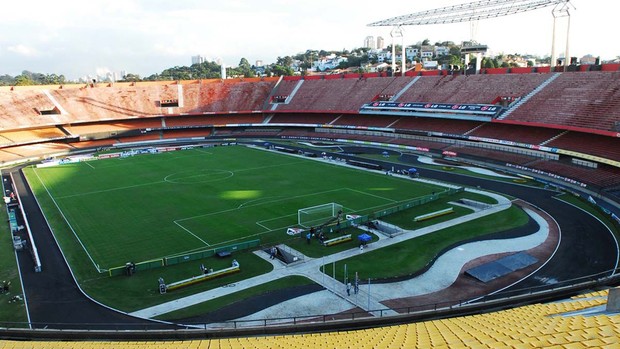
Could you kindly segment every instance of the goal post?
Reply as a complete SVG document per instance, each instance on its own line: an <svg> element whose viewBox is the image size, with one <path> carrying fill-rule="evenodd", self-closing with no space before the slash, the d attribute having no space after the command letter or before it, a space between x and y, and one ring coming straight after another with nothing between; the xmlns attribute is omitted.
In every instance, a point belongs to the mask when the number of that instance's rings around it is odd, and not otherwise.
<svg viewBox="0 0 620 349"><path fill-rule="evenodd" d="M325 224L326 222L335 218L342 213L342 205L335 203L328 203L315 206L304 208L298 210L298 224L303 227L306 228L313 226Z"/></svg>

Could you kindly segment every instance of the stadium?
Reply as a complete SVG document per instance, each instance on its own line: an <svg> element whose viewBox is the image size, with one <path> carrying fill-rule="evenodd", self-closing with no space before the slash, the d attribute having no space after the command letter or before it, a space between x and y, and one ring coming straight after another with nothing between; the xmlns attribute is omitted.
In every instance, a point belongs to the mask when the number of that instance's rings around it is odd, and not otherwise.
<svg viewBox="0 0 620 349"><path fill-rule="evenodd" d="M415 71L273 77L0 88L0 153L6 209L5 253L15 252L19 281L2 289L11 311L26 312L27 318L2 325L2 347L274 348L279 347L390 348L431 347L528 348L617 347L620 330L617 285L620 183L620 64L575 65L558 66Z"/></svg>

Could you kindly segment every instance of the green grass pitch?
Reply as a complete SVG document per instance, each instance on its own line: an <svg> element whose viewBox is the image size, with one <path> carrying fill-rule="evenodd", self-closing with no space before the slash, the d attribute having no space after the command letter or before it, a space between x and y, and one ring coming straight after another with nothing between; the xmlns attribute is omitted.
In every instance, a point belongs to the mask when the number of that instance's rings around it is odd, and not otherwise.
<svg viewBox="0 0 620 349"><path fill-rule="evenodd" d="M173 152L68 164L55 167L24 169L27 177L47 216L62 214L64 229L55 229L55 234L75 234L93 263L104 269L118 266L130 261L137 262L196 251L256 238L273 231L281 231L284 240L286 228L297 225L297 209L333 202L343 205L345 213L367 213L394 206L400 202L442 190L442 188L382 174L355 169L298 157L239 146L196 148L196 149Z"/></svg>

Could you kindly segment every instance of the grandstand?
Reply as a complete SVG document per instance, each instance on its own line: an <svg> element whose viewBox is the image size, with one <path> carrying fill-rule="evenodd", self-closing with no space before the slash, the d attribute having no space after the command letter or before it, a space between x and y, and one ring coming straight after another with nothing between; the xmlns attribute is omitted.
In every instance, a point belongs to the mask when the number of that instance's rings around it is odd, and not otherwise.
<svg viewBox="0 0 620 349"><path fill-rule="evenodd" d="M0 348L76 348L144 348L148 349L171 348L315 348L428 348L545 348L549 347L566 348L616 348L620 343L620 315L605 313L605 306L609 291L603 290L578 295L561 301L535 304L490 313L418 322L391 326L323 333L309 333L286 335L249 335L226 338L203 339L190 332L176 334L178 338L187 340L168 341L152 339L164 334L153 331L149 340L117 341L113 340L85 341L60 342L31 340L27 342L8 340L0 342ZM79 332L71 331L75 338L83 337Z"/></svg>
<svg viewBox="0 0 620 349"><path fill-rule="evenodd" d="M438 158L446 151L456 154L456 161L487 163L514 173L540 177L544 181L576 190L585 188L602 196L616 192L620 185L619 116L613 113L620 74L616 71L562 72L550 83L551 72L536 72L534 67L529 73L524 71L468 76L443 74L396 77L353 75L340 75L332 78L258 79L213 80L164 83L140 83L75 87L46 86L42 89L0 88L0 159L5 166L42 159L49 156L60 157L104 147L174 141L184 143L215 140L285 139L374 142L378 144L414 147L415 151ZM350 331L322 334L279 336L277 340L285 348L310 344L338 347L391 347L428 346L530 347L555 345L569 347L575 343L600 347L617 345L620 320L616 314L578 315L571 312L603 304L606 293L589 295L578 300L540 304L498 312L385 327L374 327L358 332ZM360 113L361 106L381 98L394 98L398 102L502 104L502 97L515 97L515 102L507 106L508 116L481 121L477 119L455 118L449 113L407 113L378 112L370 115ZM233 339L198 340L194 346L268 346L273 337L240 337ZM76 342L74 346L115 346L116 342ZM150 347L164 347L169 342L134 343ZM274 103L271 96L287 96L287 103ZM31 342L33 348L47 343ZM591 166L574 163L573 158ZM8 347L16 342L0 342ZM608 105L610 109L596 110Z"/></svg>
<svg viewBox="0 0 620 349"><path fill-rule="evenodd" d="M363 131L347 132L352 139L380 141L387 143L410 142L405 135L415 134L436 137L430 150L442 151L457 139L482 143L531 148L587 160L618 167L617 135L620 116L614 114L619 77L618 66L588 66L589 71L547 73L537 68L496 71L484 70L487 74L470 75L448 74L389 77L374 75L348 74L288 79L259 79L207 80L172 83L140 83L109 85L88 85L79 87L53 86L30 89L0 89L0 121L3 125L0 142L4 155L0 158L6 163L27 160L22 154L38 155L19 146L41 143L70 143L69 149L86 147L87 140L92 145L110 145L127 136L127 141L173 138L234 135L239 137L272 136L320 132L321 137L337 139L343 129L379 129L383 134L364 135ZM487 121L473 120L448 114L418 113L407 114L376 111L374 115L360 114L360 108L382 96L404 102L502 104L507 96L513 101L498 118ZM278 129L262 132L256 126L252 132L239 132L221 128L227 125L265 126L278 124ZM589 179L571 170L566 174L586 183ZM287 103L274 104L270 96L286 96ZM470 142L462 154L478 152ZM48 147L52 151L40 155L48 155L67 146ZM514 162L514 157L507 152L505 162ZM148 135L140 135L146 130L160 133ZM499 153L494 159L501 161L502 148ZM290 124L291 131L280 128ZM520 165L529 162L521 158ZM18 124L14 115L20 115ZM456 144L461 150L465 144Z"/></svg>

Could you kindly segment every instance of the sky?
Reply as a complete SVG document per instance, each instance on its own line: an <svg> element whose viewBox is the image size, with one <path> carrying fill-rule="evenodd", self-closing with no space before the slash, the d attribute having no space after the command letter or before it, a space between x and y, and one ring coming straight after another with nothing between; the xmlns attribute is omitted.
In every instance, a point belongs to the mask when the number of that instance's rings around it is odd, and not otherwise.
<svg viewBox="0 0 620 349"><path fill-rule="evenodd" d="M464 0L437 0L426 2L406 0L377 1L357 0L320 0L308 1L264 0L260 1L240 0L86 0L10 0L3 2L0 20L0 74L18 75L24 70L48 74L62 74L71 79L122 71L147 76L171 67L191 65L191 56L202 55L213 61L220 59L226 66L237 66L241 58L246 58L253 65L258 59L267 64L275 62L277 58L304 52L308 49L341 50L362 47L366 36L384 36L387 45L391 44L390 27L368 27L369 23L397 16L472 1ZM472 39L487 45L493 53L514 53L550 56L553 21L550 7L521 14L469 23L404 27L406 46L423 40L459 42ZM579 57L588 54L599 56L604 60L620 56L617 25L620 1L604 0L572 0L569 55ZM563 53L566 45L566 19L558 21L556 52Z"/></svg>

